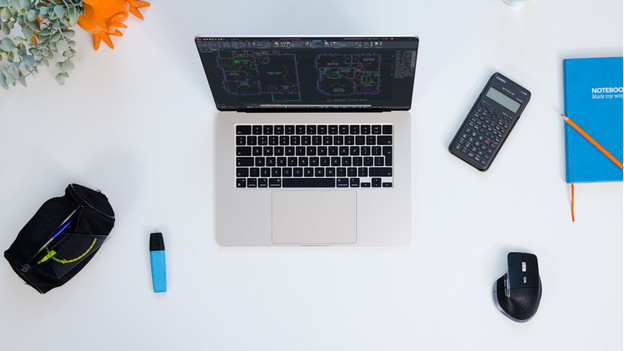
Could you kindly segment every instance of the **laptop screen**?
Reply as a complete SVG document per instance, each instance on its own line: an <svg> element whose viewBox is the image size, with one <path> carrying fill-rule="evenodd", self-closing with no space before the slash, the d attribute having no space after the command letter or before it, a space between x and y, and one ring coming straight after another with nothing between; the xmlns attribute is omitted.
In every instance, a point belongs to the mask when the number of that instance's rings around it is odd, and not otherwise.
<svg viewBox="0 0 624 351"><path fill-rule="evenodd" d="M414 36L392 37L196 37L195 41L217 108L222 111L317 111L337 110L341 111L366 110L374 111L395 110L408 110L411 106L418 42L418 38Z"/></svg>

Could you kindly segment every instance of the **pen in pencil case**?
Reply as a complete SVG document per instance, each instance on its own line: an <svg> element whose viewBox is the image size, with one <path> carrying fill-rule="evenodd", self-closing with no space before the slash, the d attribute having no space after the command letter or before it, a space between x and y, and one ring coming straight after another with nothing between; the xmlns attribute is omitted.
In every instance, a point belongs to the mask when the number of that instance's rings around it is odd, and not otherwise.
<svg viewBox="0 0 624 351"><path fill-rule="evenodd" d="M51 243L64 231L68 228L77 217L77 211L83 206L80 206L72 211L70 215L64 220L58 229L54 232L52 236L37 252L31 259L28 263L29 267L41 261L44 257L40 257L45 248Z"/></svg>

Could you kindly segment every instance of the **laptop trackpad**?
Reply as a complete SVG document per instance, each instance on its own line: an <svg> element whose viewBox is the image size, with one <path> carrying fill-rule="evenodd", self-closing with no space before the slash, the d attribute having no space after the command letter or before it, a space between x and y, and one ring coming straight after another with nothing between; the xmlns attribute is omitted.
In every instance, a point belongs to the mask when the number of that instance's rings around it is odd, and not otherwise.
<svg viewBox="0 0 624 351"><path fill-rule="evenodd" d="M278 244L355 244L357 237L357 221L356 214L357 204L355 191L273 191L272 196L272 242Z"/></svg>

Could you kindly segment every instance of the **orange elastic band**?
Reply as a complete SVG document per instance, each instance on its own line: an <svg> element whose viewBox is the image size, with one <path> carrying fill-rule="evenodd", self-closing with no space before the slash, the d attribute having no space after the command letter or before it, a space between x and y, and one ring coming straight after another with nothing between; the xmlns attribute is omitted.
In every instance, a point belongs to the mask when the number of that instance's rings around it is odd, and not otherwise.
<svg viewBox="0 0 624 351"><path fill-rule="evenodd" d="M571 183L571 213L573 223L575 221L574 210L574 183Z"/></svg>

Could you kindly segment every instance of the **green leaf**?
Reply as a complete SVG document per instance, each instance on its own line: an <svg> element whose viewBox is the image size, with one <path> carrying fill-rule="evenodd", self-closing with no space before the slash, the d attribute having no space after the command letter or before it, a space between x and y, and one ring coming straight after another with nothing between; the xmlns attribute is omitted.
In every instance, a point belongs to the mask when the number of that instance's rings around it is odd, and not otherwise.
<svg viewBox="0 0 624 351"><path fill-rule="evenodd" d="M67 31L63 31L63 33L64 37L68 39L72 39L75 35L75 32L73 30L69 30Z"/></svg>
<svg viewBox="0 0 624 351"><path fill-rule="evenodd" d="M6 20L8 20L12 18L12 14L10 10L6 7L4 7L0 12L0 17Z"/></svg>
<svg viewBox="0 0 624 351"><path fill-rule="evenodd" d="M61 64L61 62L57 62L56 65L57 69L61 72L63 72L62 62Z"/></svg>
<svg viewBox="0 0 624 351"><path fill-rule="evenodd" d="M33 30L38 31L40 30L40 26L39 22L35 19L36 20L32 21L29 25Z"/></svg>
<svg viewBox="0 0 624 351"><path fill-rule="evenodd" d="M65 8L61 5L58 5L54 6L54 12L58 18L62 18L65 14Z"/></svg>
<svg viewBox="0 0 624 351"><path fill-rule="evenodd" d="M11 51L15 49L15 46L13 42L10 38L5 38L0 41L0 48L5 51L7 52Z"/></svg>
<svg viewBox="0 0 624 351"><path fill-rule="evenodd" d="M58 84L63 85L64 85L65 81L63 75L62 77L60 72L59 74L57 74L55 78L58 83Z"/></svg>
<svg viewBox="0 0 624 351"><path fill-rule="evenodd" d="M8 1L6 0L0 0L0 7L4 7L8 6Z"/></svg>
<svg viewBox="0 0 624 351"><path fill-rule="evenodd" d="M19 3L22 8L30 8L31 6L30 0L19 0Z"/></svg>
<svg viewBox="0 0 624 351"><path fill-rule="evenodd" d="M67 41L63 40L58 40L56 43L57 50L60 51L65 51L69 49L69 47Z"/></svg>
<svg viewBox="0 0 624 351"><path fill-rule="evenodd" d="M11 31L8 25L7 25L3 23L2 23L1 27L2 31L5 35L9 35Z"/></svg>
<svg viewBox="0 0 624 351"><path fill-rule="evenodd" d="M58 32L53 35L52 36L50 40L52 42L56 42L60 39L61 35L62 34Z"/></svg>
<svg viewBox="0 0 624 351"><path fill-rule="evenodd" d="M68 72L74 69L74 65L72 61L69 58L67 59L61 63L62 71L63 72Z"/></svg>
<svg viewBox="0 0 624 351"><path fill-rule="evenodd" d="M23 27L22 32L27 38L32 37L34 34L34 32L32 28L27 26L25 27Z"/></svg>
<svg viewBox="0 0 624 351"><path fill-rule="evenodd" d="M27 19L30 21L36 21L37 17L37 13L36 11L31 9L28 13L27 15Z"/></svg>
<svg viewBox="0 0 624 351"><path fill-rule="evenodd" d="M19 83L23 85L25 87L27 87L25 79L26 78L22 75L20 75L18 79Z"/></svg>
<svg viewBox="0 0 624 351"><path fill-rule="evenodd" d="M48 13L49 7L47 6L41 6L40 9L40 14L42 15L46 15Z"/></svg>
<svg viewBox="0 0 624 351"><path fill-rule="evenodd" d="M35 59L33 55L27 55L23 57L22 56L22 61L25 65L30 66L35 66Z"/></svg>

